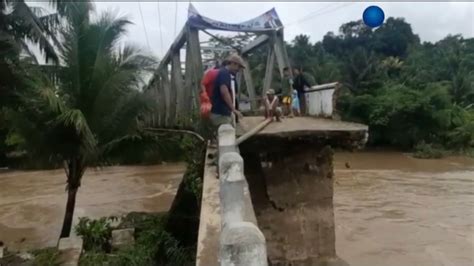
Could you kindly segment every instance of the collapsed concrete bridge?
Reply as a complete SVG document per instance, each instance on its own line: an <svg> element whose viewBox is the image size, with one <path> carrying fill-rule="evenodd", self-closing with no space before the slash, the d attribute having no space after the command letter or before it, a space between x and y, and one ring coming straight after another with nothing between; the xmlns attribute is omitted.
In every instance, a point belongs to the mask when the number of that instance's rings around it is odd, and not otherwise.
<svg viewBox="0 0 474 266"><path fill-rule="evenodd" d="M197 254L197 266L230 265L246 266L259 265L347 265L336 255L333 201L333 148L353 149L363 147L367 140L368 128L364 125L334 120L334 109L339 87L338 82L313 87L305 93L309 117L299 117L272 123L252 137L238 145L235 138L250 131L262 121L263 117L247 116L234 128L230 125L223 125L219 130L219 149L208 147L204 172ZM258 102L247 58L255 48L265 46L269 49L262 92L270 89L275 58L282 77L284 68L290 66L283 39L283 28L274 8L257 18L238 24L226 24L202 16L190 5L190 15L183 29L160 64L146 91L157 103L157 112L145 122L155 128L171 127L194 128L199 105L198 98L203 68L199 38L199 32L209 28L232 31L256 32L255 39L237 52L242 55L247 66L243 74L246 89L253 113L258 110ZM185 68L181 69L180 50L186 44L186 59ZM241 78L237 77L239 88Z"/></svg>
<svg viewBox="0 0 474 266"><path fill-rule="evenodd" d="M367 127L363 125L319 118L301 117L285 120L281 123L273 123L237 148L234 138L250 130L264 119L261 117L245 117L235 130L229 125L221 127L219 131L219 170L208 162L205 169L197 259L197 265L348 265L337 257L335 247L335 232L333 202L333 148L355 149L364 146L367 136ZM264 250L265 262L258 258L262 255L260 250ZM232 172L234 168L240 169L239 173ZM210 148L207 153L215 153ZM250 250L243 247L252 246ZM237 230L238 225L243 228Z"/></svg>

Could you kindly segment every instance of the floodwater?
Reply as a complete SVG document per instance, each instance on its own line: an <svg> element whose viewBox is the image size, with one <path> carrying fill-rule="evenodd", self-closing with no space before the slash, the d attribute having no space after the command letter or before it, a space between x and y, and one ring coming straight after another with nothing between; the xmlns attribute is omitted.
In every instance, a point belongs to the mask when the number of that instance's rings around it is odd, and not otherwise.
<svg viewBox="0 0 474 266"><path fill-rule="evenodd" d="M358 153L335 153L335 192L336 246L338 255L353 266L474 266L474 159L462 158L448 158L437 160L420 160L401 153L391 152L362 152ZM65 187L65 176L62 170L32 172L18 171L0 173L0 239L11 248L18 249L35 248L55 245L60 231L66 198ZM184 164L170 164L163 166L128 166L104 168L100 171L92 169L87 171L78 194L75 218L82 216L98 217L108 215L118 215L131 211L146 211L155 212L168 210L185 169Z"/></svg>
<svg viewBox="0 0 474 266"><path fill-rule="evenodd" d="M353 266L474 266L474 159L462 158L449 158L438 160L420 160L400 153L380 152L364 152L360 153L335 153L335 193L334 197L336 232L336 250L339 256Z"/></svg>
<svg viewBox="0 0 474 266"><path fill-rule="evenodd" d="M51 246L57 243L62 223L67 195L65 191L65 183L66 179L64 170L50 170L46 171L6 171L0 172L0 241L5 242L8 248L14 250L21 250ZM86 172L77 196L74 223L76 223L79 217L86 216L95 218L112 215L121 215L133 211L161 212L169 209L185 170L185 164L166 164L168 165L107 167L100 169L89 168Z"/></svg>

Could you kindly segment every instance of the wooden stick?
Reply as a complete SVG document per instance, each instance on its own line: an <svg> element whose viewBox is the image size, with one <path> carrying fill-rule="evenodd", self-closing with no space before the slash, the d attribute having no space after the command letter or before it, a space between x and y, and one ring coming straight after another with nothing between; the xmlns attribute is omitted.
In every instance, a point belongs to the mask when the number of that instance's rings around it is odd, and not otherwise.
<svg viewBox="0 0 474 266"><path fill-rule="evenodd" d="M309 93L319 91L334 89L339 85L339 82L332 82L334 83L329 83L318 85L313 86L308 90L305 91L305 93Z"/></svg>
<svg viewBox="0 0 474 266"><path fill-rule="evenodd" d="M151 131L166 132L170 132L186 134L192 135L197 138L203 142L205 142L205 140L202 136L195 132L188 130L171 129L159 128L144 128L144 130Z"/></svg>
<svg viewBox="0 0 474 266"><path fill-rule="evenodd" d="M238 145L240 144L249 138L253 136L262 130L272 122L272 118L268 118L262 122L254 128L247 132L243 135L239 137L236 141L236 145Z"/></svg>

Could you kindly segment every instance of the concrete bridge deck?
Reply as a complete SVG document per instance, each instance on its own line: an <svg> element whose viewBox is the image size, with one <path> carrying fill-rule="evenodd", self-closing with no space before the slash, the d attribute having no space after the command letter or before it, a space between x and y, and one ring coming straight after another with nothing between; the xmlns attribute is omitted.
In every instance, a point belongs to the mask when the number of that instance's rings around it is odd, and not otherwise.
<svg viewBox="0 0 474 266"><path fill-rule="evenodd" d="M291 118L285 118L280 122L273 122L256 135L264 135L268 136L273 135L285 137L294 136L300 136L309 135L314 136L332 134L337 134L343 132L360 132L365 133L368 129L367 125L322 118L304 117L295 117ZM250 117L245 117L237 124L236 131L237 136L242 135L256 126L264 120L264 116L248 116Z"/></svg>
<svg viewBox="0 0 474 266"><path fill-rule="evenodd" d="M353 149L364 147L368 138L368 125L329 119L309 117L295 117L293 118L286 118L279 122L274 121L267 126L262 130L242 144L247 149L252 148L247 146L252 146L253 149L268 150L275 149L270 145L284 146L285 143L291 145L297 140L303 141L311 145L316 144L317 146L324 145L329 145L334 148ZM236 125L236 135L240 136L253 129L264 120L264 117L254 116L250 117L245 117Z"/></svg>

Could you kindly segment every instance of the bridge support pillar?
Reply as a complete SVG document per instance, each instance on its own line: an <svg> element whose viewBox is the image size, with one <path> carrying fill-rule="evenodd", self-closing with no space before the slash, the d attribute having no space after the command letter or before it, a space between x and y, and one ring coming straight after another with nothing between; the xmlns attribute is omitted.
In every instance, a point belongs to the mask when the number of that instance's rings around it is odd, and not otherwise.
<svg viewBox="0 0 474 266"><path fill-rule="evenodd" d="M335 232L333 202L333 152L330 146L321 145L316 146L294 140L287 140L278 145L273 145L274 149L267 149L272 143L266 143L264 150L254 146L241 149L245 162L245 170L259 227L266 238L268 257L272 265L348 265L337 257L335 247Z"/></svg>

